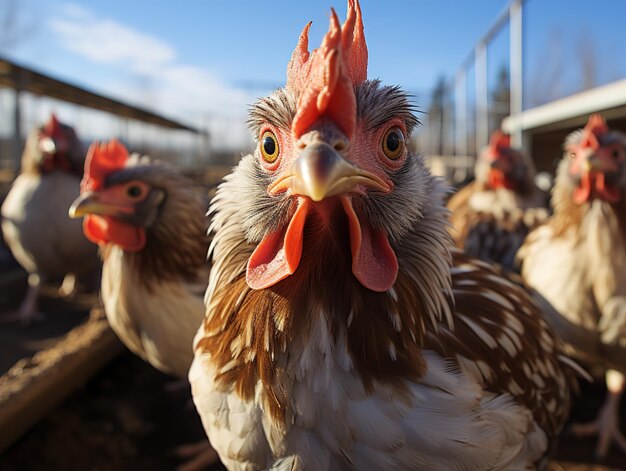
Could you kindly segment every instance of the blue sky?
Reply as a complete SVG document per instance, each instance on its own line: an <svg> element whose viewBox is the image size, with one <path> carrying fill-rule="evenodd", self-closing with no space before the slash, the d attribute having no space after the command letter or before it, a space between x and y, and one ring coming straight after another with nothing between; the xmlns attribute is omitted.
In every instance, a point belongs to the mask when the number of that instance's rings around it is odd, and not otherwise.
<svg viewBox="0 0 626 471"><path fill-rule="evenodd" d="M50 27L57 18L80 21L79 16L67 14L72 5L82 8L101 21L115 22L141 34L159 39L173 48L178 62L210 70L226 82L246 81L253 77L260 82L283 82L286 63L302 28L308 20L313 20L311 45L317 45L327 27L330 7L334 6L342 19L345 14L345 2L317 1L194 1L189 0L171 1L77 0L71 3L22 0L24 14L36 11L43 24L29 40L30 48L25 45L15 51L17 57L40 62L42 66L60 68L46 58L42 48L65 48L57 32ZM362 4L370 53L371 74L392 82L401 82L412 88L429 88L438 73L453 70L505 4L506 0L481 0L463 3L456 0L424 0L388 2L364 0ZM75 56L73 69L81 65Z"/></svg>
<svg viewBox="0 0 626 471"><path fill-rule="evenodd" d="M124 86L148 86L152 71L143 71L131 65L144 53L148 62L162 63L164 67L173 65L205 71L221 84L234 89L246 86L246 93L259 92L248 88L251 84L278 85L284 83L286 65L302 27L312 19L311 46L316 47L327 29L330 7L335 7L342 20L345 16L345 2L317 1L211 1L201 2L188 0L172 1L77 0L72 2L45 2L41 0L24 0L20 2L24 17L37 25L15 49L8 51L11 57L38 68L105 92L128 94ZM364 0L362 6L370 55L369 76L381 78L385 83L398 83L415 92L424 93L430 90L438 74L453 71L504 5L506 0L482 0L471 2L472 8L460 8L457 0L433 0L388 2ZM109 42L115 42L116 31L124 29L147 41L137 48L123 41L107 46L102 38L90 45L88 36L100 29L111 31ZM127 50L125 55L116 49Z"/></svg>
<svg viewBox="0 0 626 471"><path fill-rule="evenodd" d="M230 119L241 122L248 104L271 88L284 83L286 65L302 28L309 20L313 20L310 47L317 47L328 25L330 7L334 6L343 21L346 7L344 1L230 0L199 1L185 0L69 0L3 0L5 4L14 2L18 5L20 24L24 31L21 40L0 52L27 65L105 94L128 100L191 123ZM366 37L369 49L369 75L389 84L399 84L417 96L417 104L424 103L439 74L451 76L508 2L503 0L398 0L394 2L362 0ZM573 88L576 60L571 60L571 47L587 36L592 37L604 76L626 76L625 40L626 0L604 0L592 6L586 0L528 0L527 27L534 32L528 35L528 81L542 88L543 69L548 66L572 69L571 76L556 88ZM507 58L508 39L504 33L494 46L489 69L495 74L495 64Z"/></svg>

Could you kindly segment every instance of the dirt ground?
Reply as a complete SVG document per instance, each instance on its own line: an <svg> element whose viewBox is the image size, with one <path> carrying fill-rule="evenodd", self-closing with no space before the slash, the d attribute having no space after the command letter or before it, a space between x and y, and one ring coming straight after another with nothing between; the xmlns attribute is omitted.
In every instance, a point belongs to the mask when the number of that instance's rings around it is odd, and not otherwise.
<svg viewBox="0 0 626 471"><path fill-rule="evenodd" d="M106 367L81 390L68 399L41 421L15 444L0 456L0 469L8 471L31 471L48 470L79 471L172 470L182 462L175 454L176 447L186 443L193 443L204 439L204 434L200 421L190 400L189 386L181 381L177 381L159 372L128 352ZM219 464L208 471L224 469Z"/></svg>
<svg viewBox="0 0 626 471"><path fill-rule="evenodd" d="M73 302L66 302L57 295L42 297L39 302L40 309L45 317L43 321L36 321L25 327L18 322L3 322L3 317L19 307L19 303L7 308L0 310L0 374L4 373L19 360L30 357L39 351L52 346L72 329L87 319L91 305L97 302L97 295L80 294Z"/></svg>
<svg viewBox="0 0 626 471"><path fill-rule="evenodd" d="M594 452L596 444L596 438L575 438L566 429L554 456L555 460L559 462L560 467L553 467L554 471L562 469L569 471L590 471L613 470L626 471L626 455L618 450L616 446L612 446L608 456L601 463L594 459ZM604 401L606 390L605 386L600 382L591 384L581 380L580 394L574 400L569 422L572 423L589 422L594 420ZM620 413L621 430L626 432L626 396L622 401Z"/></svg>

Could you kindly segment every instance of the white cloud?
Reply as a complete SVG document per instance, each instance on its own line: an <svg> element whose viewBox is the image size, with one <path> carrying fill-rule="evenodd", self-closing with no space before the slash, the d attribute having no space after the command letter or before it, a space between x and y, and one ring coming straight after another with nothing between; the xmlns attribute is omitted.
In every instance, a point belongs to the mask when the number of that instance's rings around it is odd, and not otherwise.
<svg viewBox="0 0 626 471"><path fill-rule="evenodd" d="M235 128L220 144L230 147L244 144L247 138L244 122L247 106L253 99L247 92L225 83L211 71L181 63L177 58L176 49L162 39L146 34L114 20L98 17L82 7L67 3L58 16L49 19L49 25L64 48L92 62L108 65L131 73L137 80L121 79L110 82L108 92L145 107L153 109L170 117L174 117L195 125L206 122L210 118L212 136L221 128L216 119L223 115Z"/></svg>
<svg viewBox="0 0 626 471"><path fill-rule="evenodd" d="M134 30L120 23L111 20L97 18L87 10L77 5L70 4L61 10L63 16L50 19L49 24L51 28L59 37L63 46L67 49L97 62L112 64L125 63L136 72L149 72L160 66L166 65L173 62L176 57L176 52L173 47L159 39Z"/></svg>

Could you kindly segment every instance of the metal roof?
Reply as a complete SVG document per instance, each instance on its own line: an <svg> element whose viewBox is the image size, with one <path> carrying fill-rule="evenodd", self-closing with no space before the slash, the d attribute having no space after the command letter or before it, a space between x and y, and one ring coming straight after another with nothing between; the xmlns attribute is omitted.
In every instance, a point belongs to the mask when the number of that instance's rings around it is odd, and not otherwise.
<svg viewBox="0 0 626 471"><path fill-rule="evenodd" d="M622 117L626 114L626 78L611 83L588 90L524 111L518 115L513 115L504 119L502 125L503 131L511 133L518 129L526 131L559 129L582 126L587 120L589 114L600 111L606 119Z"/></svg>
<svg viewBox="0 0 626 471"><path fill-rule="evenodd" d="M198 129L162 116L148 110L135 106L95 93L84 88L19 65L0 56L0 86L8 87L37 95L51 97L59 100L110 113L120 116L172 129L184 130L196 133L202 133Z"/></svg>

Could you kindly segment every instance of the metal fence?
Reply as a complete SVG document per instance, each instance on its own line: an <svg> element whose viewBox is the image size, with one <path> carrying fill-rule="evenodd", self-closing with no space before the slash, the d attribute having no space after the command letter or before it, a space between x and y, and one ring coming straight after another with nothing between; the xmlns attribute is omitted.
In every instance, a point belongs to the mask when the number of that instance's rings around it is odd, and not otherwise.
<svg viewBox="0 0 626 471"><path fill-rule="evenodd" d="M619 27L626 12L623 0L606 0L593 7L596 14L589 14L591 6L586 2L574 2L566 0L512 0L503 9L487 32L474 46L453 77L448 77L438 85L433 92L429 111L424 118L424 124L416 136L418 147L455 183L471 177L475 157L487 143L491 132L501 127L502 120L509 116L515 119L527 110L579 92L617 81L626 77L626 56L622 53L626 38L626 29ZM521 126L511 129L512 145L527 150Z"/></svg>
<svg viewBox="0 0 626 471"><path fill-rule="evenodd" d="M202 167L207 165L211 158L209 147L209 135L202 133L197 133L186 130L169 129L156 125L139 121L45 97L38 96L22 91L20 97L20 127L19 140L15 136L14 113L15 103L14 90L0 87L0 170L15 171L18 165L18 158L27 135L33 127L43 124L49 117L52 112L56 113L60 120L74 127L80 139L86 144L96 140L105 140L116 138L122 141L130 150L148 154L155 158L169 161L180 167Z"/></svg>

